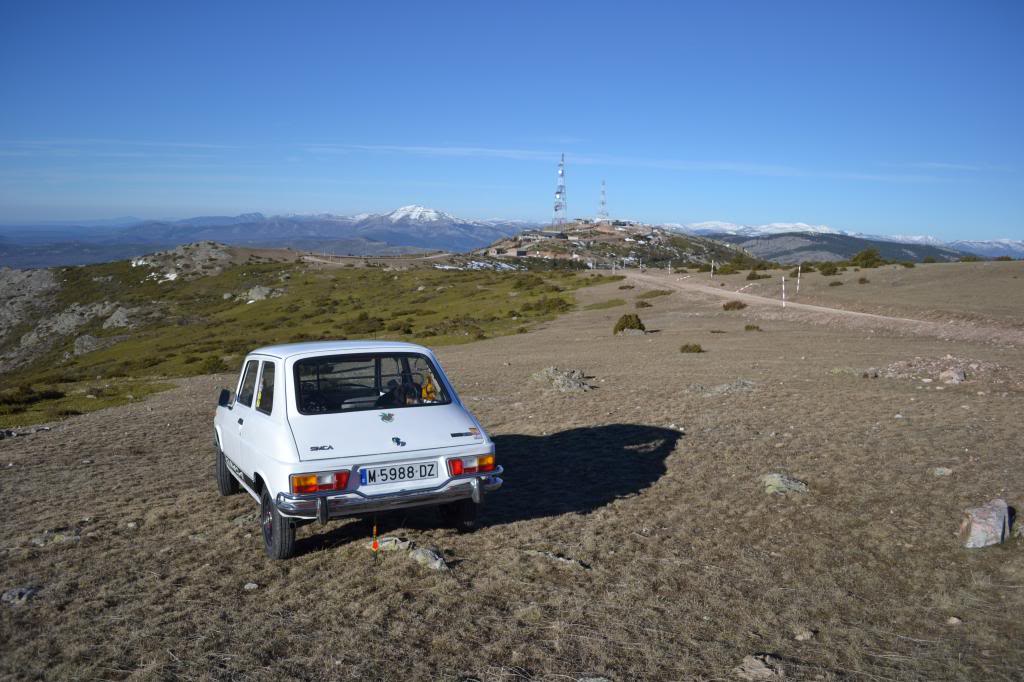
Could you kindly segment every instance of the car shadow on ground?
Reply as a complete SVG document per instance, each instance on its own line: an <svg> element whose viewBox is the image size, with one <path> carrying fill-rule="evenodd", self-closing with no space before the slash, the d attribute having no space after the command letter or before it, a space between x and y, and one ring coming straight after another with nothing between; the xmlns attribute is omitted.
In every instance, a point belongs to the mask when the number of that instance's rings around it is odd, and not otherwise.
<svg viewBox="0 0 1024 682"><path fill-rule="evenodd" d="M613 424L601 426L576 428L543 436L513 434L494 436L498 463L504 467L503 488L487 497L480 519L480 526L491 526L570 513L589 513L619 498L637 494L654 484L666 471L665 461L683 434L677 430L636 424ZM299 553L315 551L369 536L372 531L371 519L362 519L330 528L299 540ZM437 509L428 507L379 514L378 520L379 534L393 533L396 528L424 529L442 526Z"/></svg>

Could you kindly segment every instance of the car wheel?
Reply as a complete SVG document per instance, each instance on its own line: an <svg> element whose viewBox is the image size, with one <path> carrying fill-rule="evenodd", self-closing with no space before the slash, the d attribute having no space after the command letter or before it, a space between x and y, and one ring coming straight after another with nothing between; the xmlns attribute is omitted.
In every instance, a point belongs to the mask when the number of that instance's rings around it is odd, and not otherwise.
<svg viewBox="0 0 1024 682"><path fill-rule="evenodd" d="M225 456L221 450L217 447L216 456L216 475L218 490L221 496L227 496L239 493L240 487L238 482L228 469Z"/></svg>
<svg viewBox="0 0 1024 682"><path fill-rule="evenodd" d="M448 526L455 528L461 531L470 531L475 530L478 526L478 517L479 505L475 503L470 499L467 499L445 504L439 507L443 522Z"/></svg>
<svg viewBox="0 0 1024 682"><path fill-rule="evenodd" d="M266 489L264 489L261 496L261 503L260 522L267 555L272 559L279 560L287 559L294 555L295 528L290 520L280 514Z"/></svg>

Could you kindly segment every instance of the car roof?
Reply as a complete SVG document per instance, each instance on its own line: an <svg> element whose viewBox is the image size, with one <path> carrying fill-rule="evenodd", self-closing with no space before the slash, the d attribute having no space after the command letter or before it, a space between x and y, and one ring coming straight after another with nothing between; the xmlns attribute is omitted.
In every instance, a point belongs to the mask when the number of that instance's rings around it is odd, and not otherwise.
<svg viewBox="0 0 1024 682"><path fill-rule="evenodd" d="M397 351L431 353L429 349L419 345L410 343L389 341L381 341L369 339L345 341L341 340L333 341L329 340L323 341L284 344L262 347L251 351L248 355L266 355L284 359L300 355L314 355L334 353L348 353L360 351L366 352L385 351Z"/></svg>

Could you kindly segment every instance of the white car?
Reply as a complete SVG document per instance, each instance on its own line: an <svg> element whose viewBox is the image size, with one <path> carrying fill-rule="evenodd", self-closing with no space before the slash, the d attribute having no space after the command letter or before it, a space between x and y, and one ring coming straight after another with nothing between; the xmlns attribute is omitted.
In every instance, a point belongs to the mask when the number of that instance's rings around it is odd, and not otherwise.
<svg viewBox="0 0 1024 682"><path fill-rule="evenodd" d="M503 467L496 465L494 443L461 401L429 349L414 344L366 340L313 342L264 347L247 354L233 398L229 390L222 390L214 419L217 485L222 496L245 490L261 505L260 518L267 554L274 559L286 559L294 553L295 528L306 523L412 507L437 505L446 521L462 529L473 529L484 494L501 488Z"/></svg>

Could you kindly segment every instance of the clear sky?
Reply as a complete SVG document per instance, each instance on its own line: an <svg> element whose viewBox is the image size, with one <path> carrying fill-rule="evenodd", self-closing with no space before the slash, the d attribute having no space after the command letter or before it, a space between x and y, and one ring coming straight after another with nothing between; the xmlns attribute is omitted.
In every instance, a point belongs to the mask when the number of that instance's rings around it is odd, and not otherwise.
<svg viewBox="0 0 1024 682"><path fill-rule="evenodd" d="M414 202L468 217L550 218L558 153L566 153L569 214L594 215L603 177L612 215L656 222L726 221L751 223L799 221L870 233L932 234L944 238L1024 237L1024 2L1006 1L847 2L433 2L355 3L333 2L38 2L0 4L0 222L121 216L180 217L204 214L383 211Z"/></svg>

